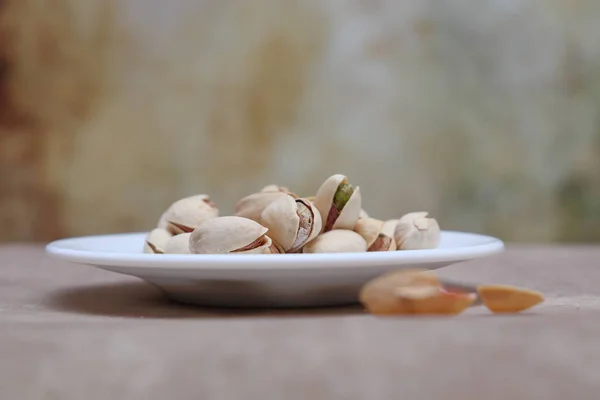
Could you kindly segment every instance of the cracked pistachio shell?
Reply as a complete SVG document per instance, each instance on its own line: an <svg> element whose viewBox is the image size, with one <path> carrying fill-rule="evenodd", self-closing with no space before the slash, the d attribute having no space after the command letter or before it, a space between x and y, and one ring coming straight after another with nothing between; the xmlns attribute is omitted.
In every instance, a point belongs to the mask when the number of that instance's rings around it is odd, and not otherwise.
<svg viewBox="0 0 600 400"><path fill-rule="evenodd" d="M144 243L143 252L146 253L151 253L160 254L164 253L164 249L166 244L173 235L165 229L159 228L154 228L148 235Z"/></svg>
<svg viewBox="0 0 600 400"><path fill-rule="evenodd" d="M164 254L189 254L191 253L189 245L191 233L185 233L177 235L170 238L167 242L165 246Z"/></svg>
<svg viewBox="0 0 600 400"><path fill-rule="evenodd" d="M383 227L384 222L380 220L372 218L366 218L364 219L359 219L355 226L354 231L362 236L365 240L368 248L373 244L380 234Z"/></svg>
<svg viewBox="0 0 600 400"><path fill-rule="evenodd" d="M414 212L405 215L399 219L396 225L394 235L398 250L406 250L431 249L435 248L439 245L440 237L440 228L436 220L428 216L428 212Z"/></svg>
<svg viewBox="0 0 600 400"><path fill-rule="evenodd" d="M386 235L387 236L392 239L390 244L389 251L393 251L397 250L397 245L394 237L396 225L397 225L398 220L394 219L385 221L384 222L381 233Z"/></svg>
<svg viewBox="0 0 600 400"><path fill-rule="evenodd" d="M192 231L203 221L210 218L214 218L218 216L218 210L210 200L208 195L201 194L184 198L177 201L170 206L161 217L158 224L159 228L166 229L174 234L178 234Z"/></svg>
<svg viewBox="0 0 600 400"><path fill-rule="evenodd" d="M386 227L386 222L372 218L358 219L354 230L364 238L367 243L367 251L392 251L396 250L396 245L393 236L394 229L388 224Z"/></svg>
<svg viewBox="0 0 600 400"><path fill-rule="evenodd" d="M299 250L307 243L314 239L321 231L322 223L320 215L318 211L311 202L305 199L295 199L290 196L286 196L270 204L262 213L262 222L267 229L268 227L270 237L286 252L294 252Z"/></svg>
<svg viewBox="0 0 600 400"><path fill-rule="evenodd" d="M282 198L291 197L288 193L279 191L272 191L270 192L261 192L252 194L243 198L236 204L235 211L236 216L247 218L259 223L262 223L261 216L263 211L273 202Z"/></svg>
<svg viewBox="0 0 600 400"><path fill-rule="evenodd" d="M366 241L357 233L353 231L339 229L341 230L333 230L322 234L318 236L313 240L303 247L303 253L338 253L361 252L365 252L367 249Z"/></svg>
<svg viewBox="0 0 600 400"><path fill-rule="evenodd" d="M352 230L359 218L361 209L361 197L359 187L355 186L352 194L338 216L333 223L332 227L328 228L328 217L333 205L334 197L341 183L348 184L346 176L340 174L336 174L328 178L321 186L315 196L314 204L319 211L323 224L323 231L327 231L331 229L345 229Z"/></svg>
<svg viewBox="0 0 600 400"><path fill-rule="evenodd" d="M254 253L261 254L272 244L271 239L265 234L269 230L256 222L246 218L235 216L226 216L206 220L197 228L192 233L190 239L190 249L192 253L197 254L228 254L226 253L245 254Z"/></svg>
<svg viewBox="0 0 600 400"><path fill-rule="evenodd" d="M272 241L271 245L267 248L265 249L264 253L267 254L284 254L285 252L281 246L279 245L274 241Z"/></svg>

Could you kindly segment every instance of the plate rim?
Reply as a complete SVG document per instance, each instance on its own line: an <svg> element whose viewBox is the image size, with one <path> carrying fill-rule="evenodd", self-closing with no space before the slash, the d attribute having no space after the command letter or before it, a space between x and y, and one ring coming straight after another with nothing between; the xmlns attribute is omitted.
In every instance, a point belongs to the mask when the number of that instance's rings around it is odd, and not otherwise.
<svg viewBox="0 0 600 400"><path fill-rule="evenodd" d="M492 255L502 252L505 248L503 241L495 237L476 233L444 230L441 235L463 235L470 236L484 243L453 248L444 248L387 252L341 253L300 254L210 254L194 255L174 254L160 255L141 253L115 253L66 248L67 243L83 240L107 238L111 237L144 235L148 232L136 232L72 237L52 241L45 246L46 253L53 258L75 263L88 265L150 269L197 269L206 270L223 269L238 270L259 269L263 270L302 269L321 269L326 267L343 268L360 268L391 265L395 262L401 264L424 264L440 262L459 262ZM343 262L343 266L335 265Z"/></svg>

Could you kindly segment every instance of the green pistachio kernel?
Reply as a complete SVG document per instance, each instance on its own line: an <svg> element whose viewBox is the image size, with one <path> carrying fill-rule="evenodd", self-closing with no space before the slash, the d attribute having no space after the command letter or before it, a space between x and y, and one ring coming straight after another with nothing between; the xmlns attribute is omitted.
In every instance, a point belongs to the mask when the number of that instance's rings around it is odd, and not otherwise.
<svg viewBox="0 0 600 400"><path fill-rule="evenodd" d="M345 183L341 183L338 187L333 199L333 203L337 210L341 211L348 201L352 195L354 191L354 189L352 185Z"/></svg>

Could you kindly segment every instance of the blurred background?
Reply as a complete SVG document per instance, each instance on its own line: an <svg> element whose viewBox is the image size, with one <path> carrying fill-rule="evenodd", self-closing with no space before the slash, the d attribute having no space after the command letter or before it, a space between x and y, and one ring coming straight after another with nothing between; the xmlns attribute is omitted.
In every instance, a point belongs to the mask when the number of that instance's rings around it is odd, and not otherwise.
<svg viewBox="0 0 600 400"><path fill-rule="evenodd" d="M343 173L362 188L364 207L373 217L392 218L409 211L429 210L444 228L492 234L512 242L600 241L600 2L593 0L469 0L448 2L429 0L170 0L2 0L0 6L0 241L44 241L67 236L153 229L162 211L176 198L208 192L224 214L231 213L236 200L271 183L284 184L300 195L313 195L323 180L333 173Z"/></svg>

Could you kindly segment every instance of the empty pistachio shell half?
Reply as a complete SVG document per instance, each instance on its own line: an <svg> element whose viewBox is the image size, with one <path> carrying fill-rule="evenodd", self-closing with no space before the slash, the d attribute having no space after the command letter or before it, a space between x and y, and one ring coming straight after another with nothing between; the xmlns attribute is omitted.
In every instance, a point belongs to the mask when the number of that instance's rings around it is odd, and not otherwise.
<svg viewBox="0 0 600 400"><path fill-rule="evenodd" d="M166 244L173 235L165 229L159 228L154 228L148 235L144 243L144 247L143 249L144 253L148 253L163 254L164 250Z"/></svg>
<svg viewBox="0 0 600 400"><path fill-rule="evenodd" d="M159 228L166 229L174 234L179 234L192 231L203 221L210 218L214 218L218 216L218 210L215 205L211 201L208 195L202 194L184 198L177 201L170 206L161 217L158 224Z"/></svg>
<svg viewBox="0 0 600 400"><path fill-rule="evenodd" d="M288 193L280 191L267 191L252 194L243 198L236 204L235 211L236 216L247 218L259 223L262 223L261 217L263 210L276 200L288 197L293 198Z"/></svg>
<svg viewBox="0 0 600 400"><path fill-rule="evenodd" d="M414 212L405 215L398 220L395 228L394 237L398 250L406 250L431 249L435 248L439 245L440 237L440 228L436 220L429 217L427 212Z"/></svg>
<svg viewBox="0 0 600 400"><path fill-rule="evenodd" d="M176 235L170 238L167 242L165 246L164 253L167 254L189 254L191 253L189 245L191 233L184 233L182 234Z"/></svg>
<svg viewBox="0 0 600 400"><path fill-rule="evenodd" d="M367 249L367 243L360 235L353 231L339 229L341 230L333 230L320 235L303 247L303 253L336 253L359 252L365 252Z"/></svg>
<svg viewBox="0 0 600 400"><path fill-rule="evenodd" d="M261 219L264 226L268 228L270 237L286 252L296 252L301 249L304 245L312 240L320 233L322 225L321 217L318 211L311 202L306 199L295 199L290 196L286 196L273 202L263 211Z"/></svg>
<svg viewBox="0 0 600 400"><path fill-rule="evenodd" d="M340 174L336 174L328 178L321 186L315 196L314 203L320 214L323 221L323 232L327 232L333 229L347 229L352 230L359 218L361 210L361 197L359 187L354 187L348 183L346 176Z"/></svg>
<svg viewBox="0 0 600 400"><path fill-rule="evenodd" d="M544 301L544 296L539 292L527 289L504 285L481 285L477 287L478 294L485 306L495 313L514 313L526 310Z"/></svg>
<svg viewBox="0 0 600 400"><path fill-rule="evenodd" d="M266 249L270 247L272 243L271 239L265 234L269 230L256 222L246 218L235 216L226 216L206 220L192 232L190 239L190 249L193 254L222 254L233 253L235 254L264 253Z"/></svg>
<svg viewBox="0 0 600 400"><path fill-rule="evenodd" d="M384 231L385 222L372 218L364 218L357 221L354 231L363 237L367 244L367 251L371 252L374 251L391 251L396 250L396 245L393 236L393 229L388 225L386 230Z"/></svg>

